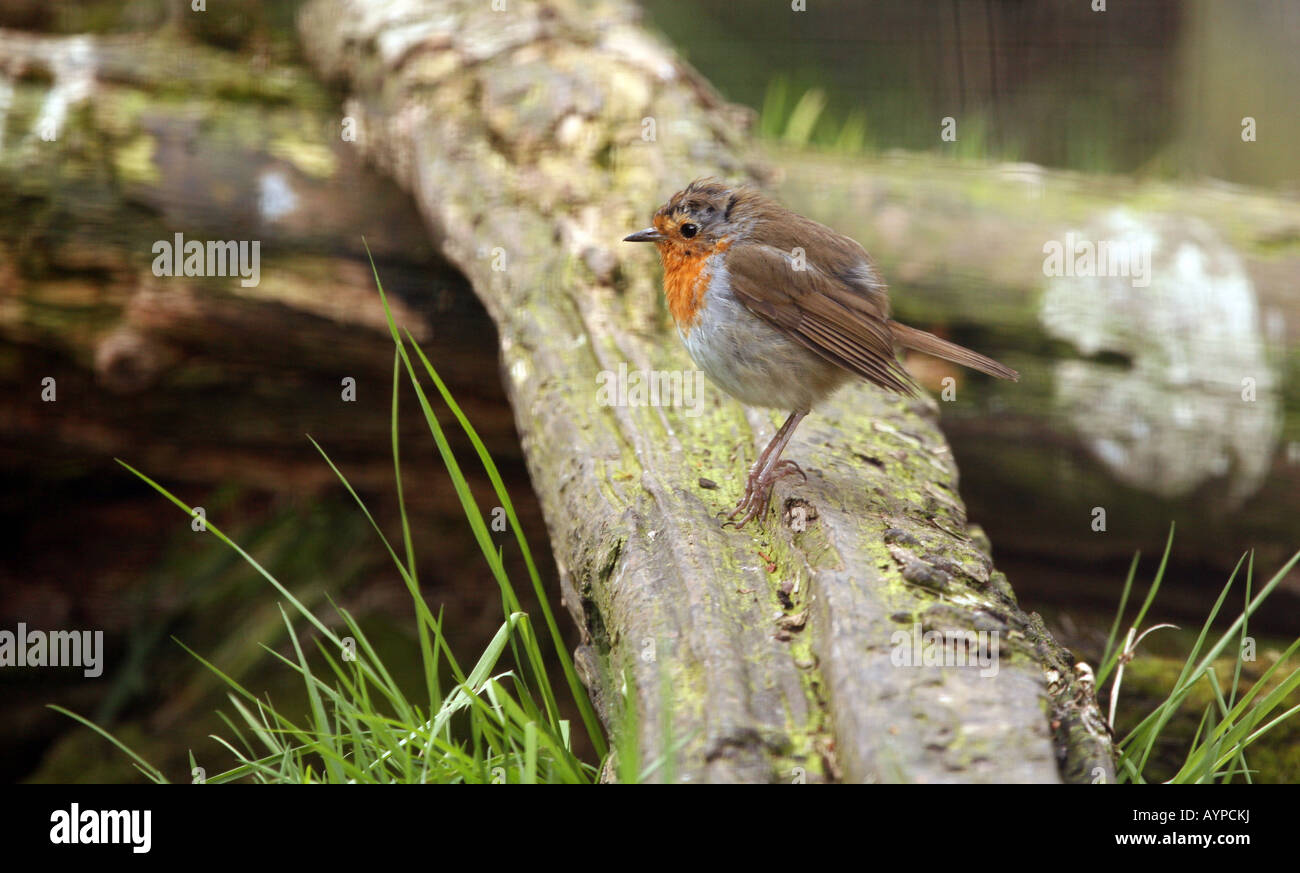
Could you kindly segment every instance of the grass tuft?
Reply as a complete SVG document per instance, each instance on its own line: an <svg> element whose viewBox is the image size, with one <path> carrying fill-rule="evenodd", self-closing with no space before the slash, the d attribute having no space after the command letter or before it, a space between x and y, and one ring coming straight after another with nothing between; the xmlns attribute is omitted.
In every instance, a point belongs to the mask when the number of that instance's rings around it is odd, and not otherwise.
<svg viewBox="0 0 1300 873"><path fill-rule="evenodd" d="M1294 642L1242 693L1242 673L1248 650L1247 621L1300 560L1298 552L1252 597L1253 553L1248 553L1238 562L1205 621L1167 697L1117 742L1117 776L1121 781L1146 783L1153 753L1161 743L1167 745L1166 730L1199 685L1208 688L1212 699L1200 715L1199 725L1170 783L1231 782L1237 775L1250 783L1255 772L1247 763L1246 752L1249 746L1299 712L1300 705L1283 708L1300 684L1300 666L1284 674L1279 670L1300 648L1300 639ZM1136 648L1146 634L1167 624L1141 631L1140 626L1164 579L1173 540L1172 526L1165 550L1147 596L1128 628L1123 646L1115 644L1140 555L1131 566L1097 679L1099 687L1114 671L1111 711L1112 722L1125 666L1136 657ZM1245 564L1244 609L1221 635L1210 644L1211 629ZM1217 661L1236 644L1231 663L1231 681L1225 696Z"/></svg>
<svg viewBox="0 0 1300 873"><path fill-rule="evenodd" d="M546 669L547 642L561 663L567 693L577 704L586 734L602 760L608 753L607 742L560 633L530 549L502 479L485 446L424 353L395 322L372 259L371 264L395 346L391 416L393 462L402 533L402 553L395 549L346 477L316 440L307 436L380 537L414 603L424 680L416 700L393 679L353 615L332 603L347 632L337 635L260 563L206 518L206 530L232 549L272 585L292 609L281 611L293 649L292 659L263 646L304 682L309 710L297 717L281 711L187 647L190 654L225 683L235 716L221 715L231 735L212 738L235 758L237 765L202 781L218 783L244 780L265 783L593 783L601 768L580 759L573 751L572 725L560 716L559 698ZM412 387L474 536L500 590L506 620L467 673L452 652L443 632L441 615L434 615L419 590L414 544L403 495L398 435L399 389L405 380ZM502 552L492 541L487 524L421 383L422 375L432 383L475 449L520 546L547 633L539 637L505 570ZM107 731L82 716L55 705L54 709L99 733L124 752L150 781L167 783L167 777ZM147 475L118 459L121 465L193 518L195 510ZM314 658L304 649L295 620L315 630ZM192 773L202 773L191 751Z"/></svg>

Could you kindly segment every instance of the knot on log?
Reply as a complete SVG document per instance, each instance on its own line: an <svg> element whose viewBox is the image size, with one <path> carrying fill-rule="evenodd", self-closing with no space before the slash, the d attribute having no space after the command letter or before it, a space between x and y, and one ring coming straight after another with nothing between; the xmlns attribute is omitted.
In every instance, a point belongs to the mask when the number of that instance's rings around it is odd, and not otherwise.
<svg viewBox="0 0 1300 873"><path fill-rule="evenodd" d="M111 391L122 394L136 393L153 385L173 357L166 347L132 327L122 326L115 329L101 339L95 349L94 358L94 369L98 381Z"/></svg>

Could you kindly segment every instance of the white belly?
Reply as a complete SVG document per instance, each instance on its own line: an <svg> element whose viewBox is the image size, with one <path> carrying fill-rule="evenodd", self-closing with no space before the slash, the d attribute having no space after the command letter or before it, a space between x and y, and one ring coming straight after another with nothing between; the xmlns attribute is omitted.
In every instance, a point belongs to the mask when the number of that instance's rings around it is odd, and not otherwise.
<svg viewBox="0 0 1300 873"><path fill-rule="evenodd" d="M825 360L744 307L731 292L725 265L713 268L711 285L696 320L687 330L678 325L678 331L693 360L717 386L747 405L778 408L786 411L808 410L849 377L846 372Z"/></svg>

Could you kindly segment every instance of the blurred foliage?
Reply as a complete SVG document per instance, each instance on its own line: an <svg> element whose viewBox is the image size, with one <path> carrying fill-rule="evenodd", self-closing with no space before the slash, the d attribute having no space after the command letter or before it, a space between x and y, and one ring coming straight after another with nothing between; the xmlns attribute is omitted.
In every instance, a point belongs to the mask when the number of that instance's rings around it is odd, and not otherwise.
<svg viewBox="0 0 1300 873"><path fill-rule="evenodd" d="M1092 12L1089 4L1050 0L1031 4L1001 0L953 0L942 2L822 0L797 13L787 3L737 4L722 0L701 0L684 16L681 0L640 0L648 18L727 98L760 110L759 135L797 146L813 145L838 151L931 150L951 156L1034 163L1083 171L1174 177L1209 176L1250 184L1294 186L1300 179L1290 145L1300 134L1300 121L1288 83L1300 75L1300 7L1286 0L1229 3L1153 0L1139 4L1110 4L1105 14ZM1240 121L1247 116L1257 119L1258 141L1243 143ZM945 116L957 122L956 141L939 139Z"/></svg>

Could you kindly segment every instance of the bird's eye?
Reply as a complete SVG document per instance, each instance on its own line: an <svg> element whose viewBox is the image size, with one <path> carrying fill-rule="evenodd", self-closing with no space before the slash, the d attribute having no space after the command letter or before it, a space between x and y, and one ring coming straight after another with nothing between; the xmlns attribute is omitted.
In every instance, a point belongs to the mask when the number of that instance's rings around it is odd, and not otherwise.
<svg viewBox="0 0 1300 873"><path fill-rule="evenodd" d="M680 231L682 236L689 239L697 235L699 229L697 225L693 223L685 223L680 226Z"/></svg>

